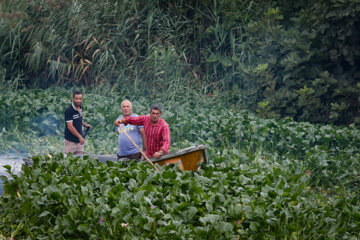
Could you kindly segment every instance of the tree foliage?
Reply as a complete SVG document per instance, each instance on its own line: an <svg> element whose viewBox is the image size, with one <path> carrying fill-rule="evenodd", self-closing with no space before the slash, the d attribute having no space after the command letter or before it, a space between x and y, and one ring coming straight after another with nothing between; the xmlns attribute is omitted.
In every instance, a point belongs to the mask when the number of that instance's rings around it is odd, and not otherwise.
<svg viewBox="0 0 360 240"><path fill-rule="evenodd" d="M360 89L357 85L360 77L359 62L359 18L360 4L358 0L287 1L279 0L274 1L228 0L119 1L43 0L32 1L17 0L0 2L0 78L1 88L17 88L25 85L47 87L53 85L84 84L90 86L111 85L114 89L128 87L145 94L160 92L166 95L175 95L185 91L195 91L213 96L224 93L232 104L241 101L247 103L250 108L259 112L266 117L280 117L289 116L301 121L328 122L343 124L359 121ZM260 108L267 102L267 107Z"/></svg>

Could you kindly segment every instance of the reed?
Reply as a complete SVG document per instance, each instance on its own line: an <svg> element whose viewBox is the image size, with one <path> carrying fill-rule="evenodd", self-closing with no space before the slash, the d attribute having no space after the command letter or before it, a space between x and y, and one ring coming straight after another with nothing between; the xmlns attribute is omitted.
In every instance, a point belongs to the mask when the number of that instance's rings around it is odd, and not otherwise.
<svg viewBox="0 0 360 240"><path fill-rule="evenodd" d="M174 86L171 79L178 78L184 79L181 85L191 85L195 80L201 82L201 73L194 67L203 61L201 54L196 50L203 39L202 31L214 21L219 21L218 15L219 11L217 1L209 1L210 5L203 9L201 2L175 1L164 4L161 0L153 3L145 3L141 1L91 1L86 3L77 1L19 1L11 3L5 1L1 3L1 13L4 17L0 25L2 32L1 39L3 43L0 50L3 56L0 63L6 67L10 64L16 70L21 67L29 78L25 84L41 85L44 80L46 86L70 83L82 83L88 86L95 86L107 82L111 84L121 83L145 91L140 86L153 85L149 88L158 88L160 82L164 89ZM216 40L224 43L226 36L215 35ZM164 71L165 80L158 80L158 76ZM219 32L226 34L225 30L218 23ZM167 71L168 66L178 66L175 70ZM159 49L165 54L154 56ZM6 80L12 79L8 73ZM230 1L233 7L235 2ZM187 76L188 71L192 72ZM120 80L118 76L123 76Z"/></svg>
<svg viewBox="0 0 360 240"><path fill-rule="evenodd" d="M300 120L346 124L356 121L359 105L359 88L355 85L358 81L358 68L357 37L359 33L358 10L356 0L346 0L340 4L321 2L315 5L311 2L300 2L296 5L287 5L283 1L235 0L214 0L134 1L85 1L69 0L65 1L45 0L31 1L18 0L0 2L0 66L6 70L2 82L12 83L17 77L22 84L9 84L15 87L23 85L39 87L82 85L89 87L109 85L115 90L129 88L136 93L172 95L185 90L185 95L200 94L215 96L221 94L234 96L227 100L246 102L253 111L257 110L259 102L269 101L269 112L274 112L276 116L290 116ZM306 86L311 88L318 91L314 96L303 96L297 93ZM345 30L342 21L349 22ZM330 24L323 19L329 19Z"/></svg>

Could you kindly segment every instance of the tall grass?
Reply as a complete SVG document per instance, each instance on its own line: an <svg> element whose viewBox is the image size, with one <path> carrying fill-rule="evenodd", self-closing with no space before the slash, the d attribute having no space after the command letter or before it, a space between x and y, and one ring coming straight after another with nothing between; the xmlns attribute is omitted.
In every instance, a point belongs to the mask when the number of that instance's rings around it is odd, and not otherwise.
<svg viewBox="0 0 360 240"><path fill-rule="evenodd" d="M226 102L244 101L252 110L260 110L263 116L290 116L299 120L345 124L357 121L359 104L358 69L359 54L356 50L359 22L357 16L359 12L356 0L346 0L340 4L323 2L314 5L311 1L289 6L282 1L193 0L155 1L117 1L41 0L35 1L17 0L0 2L0 67L5 70L1 81L16 87L22 85L40 87L72 85L98 86L109 85L115 90L130 88L134 93L166 95L172 97L183 93L187 96L192 93L208 95L228 94ZM350 22L346 27L338 23L343 21ZM259 109L266 102L269 107ZM329 19L330 25L323 19Z"/></svg>
<svg viewBox="0 0 360 240"><path fill-rule="evenodd" d="M200 44L207 35L203 33L213 22L217 24L216 36L216 49L222 47L227 34L219 24L220 7L216 1L208 1L209 6L198 1L173 1L169 2L157 1L152 2L134 1L56 1L52 0L42 1L19 1L1 2L1 36L2 43L0 50L3 56L0 62L2 66L18 71L22 68L28 78L26 83L38 86L44 86L74 83L81 83L98 86L106 83L115 84L119 87L127 86L142 91L163 90L169 95L169 88L173 89L173 93L181 90L184 86L202 90L202 79L206 79L202 69L196 66L208 55ZM14 72L8 72L5 79L9 80L14 76ZM225 1L231 5L235 5L235 1ZM179 89L174 89L176 85Z"/></svg>

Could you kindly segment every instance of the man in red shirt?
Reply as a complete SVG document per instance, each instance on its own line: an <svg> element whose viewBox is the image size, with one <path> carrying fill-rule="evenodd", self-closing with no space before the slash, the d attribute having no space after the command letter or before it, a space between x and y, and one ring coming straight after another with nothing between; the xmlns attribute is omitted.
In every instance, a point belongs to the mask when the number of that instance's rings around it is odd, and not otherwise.
<svg viewBox="0 0 360 240"><path fill-rule="evenodd" d="M120 124L130 124L139 126L143 125L145 131L146 139L146 155L149 157L153 157L157 158L164 154L169 152L170 144L170 130L168 125L165 120L161 118L161 106L158 104L154 104L150 110L150 115L143 115L136 117L126 117L115 121L114 124L119 127Z"/></svg>

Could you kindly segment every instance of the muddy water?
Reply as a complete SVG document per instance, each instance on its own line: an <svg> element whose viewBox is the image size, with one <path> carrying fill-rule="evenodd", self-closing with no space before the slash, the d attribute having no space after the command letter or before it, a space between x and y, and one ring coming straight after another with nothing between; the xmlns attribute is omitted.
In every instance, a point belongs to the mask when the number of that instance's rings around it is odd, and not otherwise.
<svg viewBox="0 0 360 240"><path fill-rule="evenodd" d="M17 174L21 171L21 167L23 163L23 159L25 156L18 155L12 154L7 154L5 155L0 155L0 175L3 175L9 177L9 174L7 173L7 169L6 169L2 166L6 165L10 165L12 173ZM1 179L0 180L0 195L4 194L3 193L3 183Z"/></svg>

